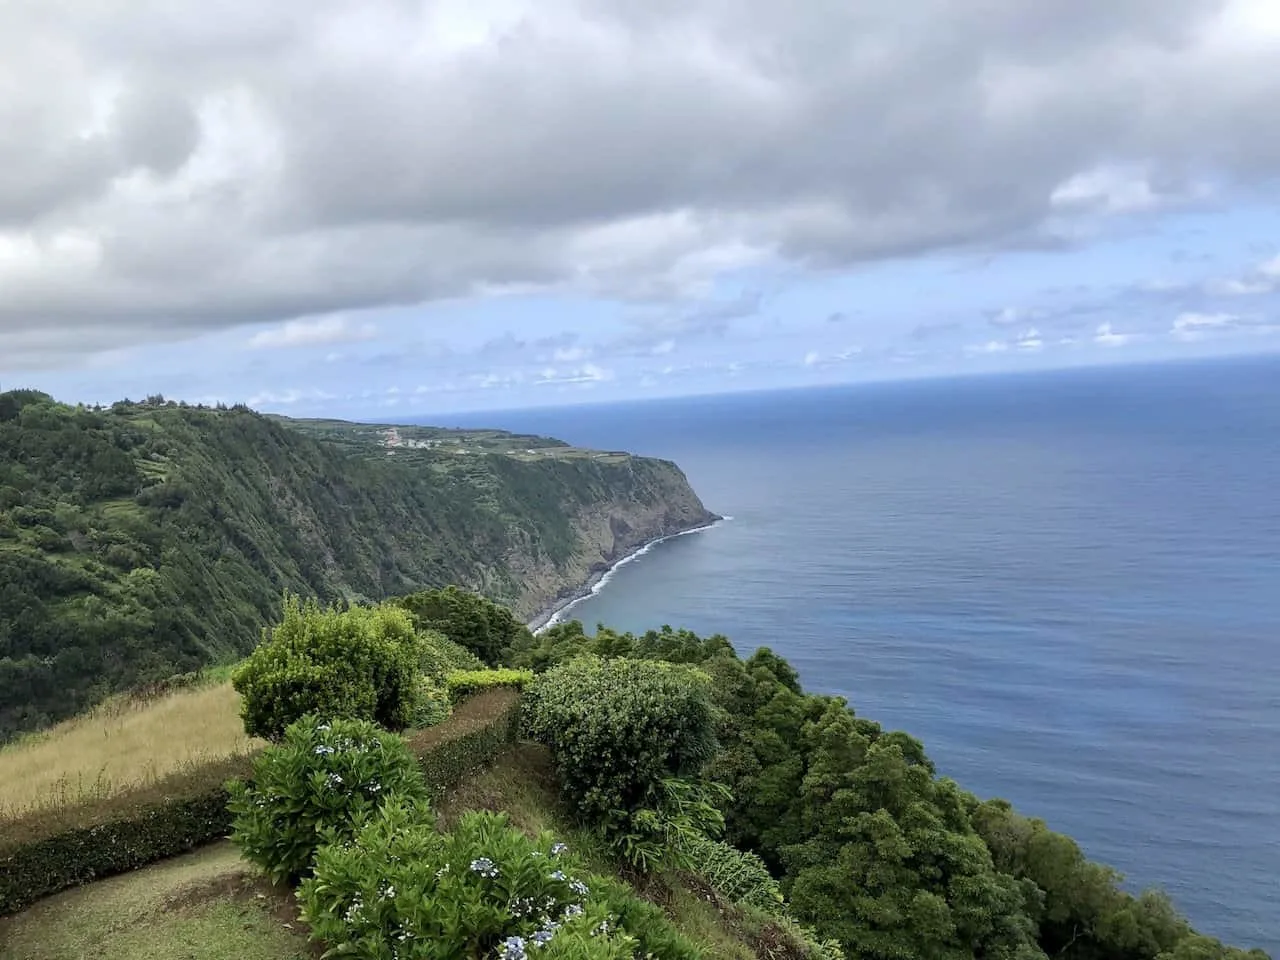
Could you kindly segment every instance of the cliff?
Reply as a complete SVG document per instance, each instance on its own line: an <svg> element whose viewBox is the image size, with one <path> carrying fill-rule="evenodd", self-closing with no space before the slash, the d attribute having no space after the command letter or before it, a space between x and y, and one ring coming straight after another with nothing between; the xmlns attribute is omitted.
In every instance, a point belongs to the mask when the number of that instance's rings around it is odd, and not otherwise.
<svg viewBox="0 0 1280 960"><path fill-rule="evenodd" d="M0 739L74 714L113 691L243 654L252 647L285 590L332 599L371 600L454 582L509 605L526 620L577 590L597 571L646 542L714 520L676 465L665 461L572 448L556 440L492 432L268 418L243 408L192 408L156 400L96 410L58 404L40 393L0 393Z"/></svg>

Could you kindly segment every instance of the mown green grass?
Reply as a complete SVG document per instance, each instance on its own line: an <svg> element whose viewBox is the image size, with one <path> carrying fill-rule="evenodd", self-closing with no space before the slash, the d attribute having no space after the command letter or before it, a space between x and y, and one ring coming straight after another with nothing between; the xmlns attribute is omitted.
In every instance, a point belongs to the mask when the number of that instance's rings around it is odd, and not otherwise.
<svg viewBox="0 0 1280 960"><path fill-rule="evenodd" d="M0 960L305 960L316 956L295 916L292 894L266 886L227 842L170 861L53 896L13 918L0 919Z"/></svg>

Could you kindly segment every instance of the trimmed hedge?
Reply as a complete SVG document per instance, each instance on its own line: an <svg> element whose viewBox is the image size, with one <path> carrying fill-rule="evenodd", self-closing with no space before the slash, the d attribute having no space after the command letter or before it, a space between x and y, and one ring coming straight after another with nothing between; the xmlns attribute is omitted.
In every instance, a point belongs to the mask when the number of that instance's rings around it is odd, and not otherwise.
<svg viewBox="0 0 1280 960"><path fill-rule="evenodd" d="M446 686L451 703L457 705L484 691L499 688L522 690L534 680L533 671L509 669L458 671L448 674L446 678Z"/></svg>
<svg viewBox="0 0 1280 960"><path fill-rule="evenodd" d="M135 869L228 837L231 827L226 780L251 776L254 754L224 759L165 778L158 783L107 799L35 812L0 823L0 916L11 914L46 896L79 885ZM515 740L519 716L519 693L502 687L481 694L459 706L447 721L408 737L409 746L423 766L432 795L439 796L468 775L485 767L503 748Z"/></svg>
<svg viewBox="0 0 1280 960"><path fill-rule="evenodd" d="M410 734L407 738L410 748L422 763L431 799L438 799L449 789L471 775L487 767L502 749L516 741L520 723L520 697L518 691L508 687L500 687L478 694L457 707L449 719L441 724Z"/></svg>

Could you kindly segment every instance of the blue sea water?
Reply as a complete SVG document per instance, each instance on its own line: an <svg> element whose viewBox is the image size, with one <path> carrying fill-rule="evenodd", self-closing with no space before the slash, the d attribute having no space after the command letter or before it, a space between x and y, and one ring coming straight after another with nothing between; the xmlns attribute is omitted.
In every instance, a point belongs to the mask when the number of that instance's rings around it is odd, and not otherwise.
<svg viewBox="0 0 1280 960"><path fill-rule="evenodd" d="M766 644L794 663L809 689L846 695L860 714L920 737L941 771L981 796L1002 796L1079 840L1088 855L1123 870L1130 887L1162 886L1200 930L1280 957L1280 360L1256 359L900 383L452 417L452 422L546 433L579 444L667 457L679 462L710 509L733 518L706 532L670 540L619 569L606 588L571 612L583 622L636 630L667 624L728 635L742 653Z"/></svg>

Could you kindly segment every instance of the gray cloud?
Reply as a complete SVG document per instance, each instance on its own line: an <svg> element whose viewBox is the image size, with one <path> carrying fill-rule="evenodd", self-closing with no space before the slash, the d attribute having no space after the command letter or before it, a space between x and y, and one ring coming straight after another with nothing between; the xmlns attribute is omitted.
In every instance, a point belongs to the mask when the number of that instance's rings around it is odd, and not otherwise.
<svg viewBox="0 0 1280 960"><path fill-rule="evenodd" d="M943 249L1073 243L1073 222L1205 200L1208 185L1263 185L1280 172L1280 133L1271 121L1280 86L1280 23L1267 0L996 0L977 5L931 0L783 6L761 0L635 3L558 0L537 4L329 0L263 4L228 0L217 14L173 0L135 8L86 0L0 6L0 355L45 358L153 335L507 290L546 288L657 303L706 297L716 277L762 262L798 269L841 269L863 260ZM726 321L667 309L644 315L653 334L674 315L709 335Z"/></svg>

